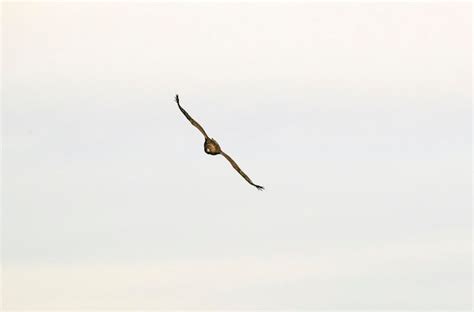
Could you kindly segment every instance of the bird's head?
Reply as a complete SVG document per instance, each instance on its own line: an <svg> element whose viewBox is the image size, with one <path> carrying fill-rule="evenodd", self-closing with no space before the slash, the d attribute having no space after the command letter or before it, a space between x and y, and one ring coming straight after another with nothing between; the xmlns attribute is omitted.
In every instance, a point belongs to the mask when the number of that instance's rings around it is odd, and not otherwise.
<svg viewBox="0 0 474 312"><path fill-rule="evenodd" d="M204 145L204 150L207 154L214 155L220 154L221 150L219 145L216 140L210 138L206 138Z"/></svg>

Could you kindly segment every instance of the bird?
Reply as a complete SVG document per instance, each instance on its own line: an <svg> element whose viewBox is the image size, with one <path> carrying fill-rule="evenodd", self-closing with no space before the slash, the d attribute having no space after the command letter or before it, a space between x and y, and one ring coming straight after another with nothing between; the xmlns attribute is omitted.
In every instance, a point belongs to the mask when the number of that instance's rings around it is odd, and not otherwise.
<svg viewBox="0 0 474 312"><path fill-rule="evenodd" d="M219 154L229 161L233 168L250 184L255 187L259 190L264 190L264 187L256 184L245 174L234 160L227 154L223 151L218 143L215 139L209 137L203 127L188 114L180 104L179 97L177 93L175 97L175 102L176 102L180 110L189 121L195 127L203 134L205 138L204 145L204 149L205 153L214 156Z"/></svg>

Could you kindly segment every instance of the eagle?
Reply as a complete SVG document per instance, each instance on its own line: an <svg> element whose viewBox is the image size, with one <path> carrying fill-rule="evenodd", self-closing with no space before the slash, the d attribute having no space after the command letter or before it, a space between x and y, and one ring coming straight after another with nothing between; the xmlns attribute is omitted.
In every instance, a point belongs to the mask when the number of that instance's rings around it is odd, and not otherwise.
<svg viewBox="0 0 474 312"><path fill-rule="evenodd" d="M178 93L175 97L175 102L176 102L180 110L190 122L193 126L197 128L205 137L204 146L204 150L206 154L213 155L221 155L225 157L229 161L232 166L248 183L255 187L259 190L264 190L264 187L253 183L251 179L244 173L233 159L227 154L223 151L218 143L215 139L209 137L201 125L192 118L183 108L180 104Z"/></svg>

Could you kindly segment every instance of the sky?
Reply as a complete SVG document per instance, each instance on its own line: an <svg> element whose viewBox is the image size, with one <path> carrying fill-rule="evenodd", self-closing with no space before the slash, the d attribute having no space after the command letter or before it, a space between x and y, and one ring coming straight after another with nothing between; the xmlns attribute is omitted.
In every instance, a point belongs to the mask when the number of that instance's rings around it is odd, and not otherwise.
<svg viewBox="0 0 474 312"><path fill-rule="evenodd" d="M471 310L472 241L471 122L472 114L471 3L371 3L154 3L146 2L20 3L2 2L2 291L4 309L346 309L388 309ZM244 181L223 157L204 154L202 135L186 120L172 100L177 92L183 106L258 185L267 188L261 193Z"/></svg>

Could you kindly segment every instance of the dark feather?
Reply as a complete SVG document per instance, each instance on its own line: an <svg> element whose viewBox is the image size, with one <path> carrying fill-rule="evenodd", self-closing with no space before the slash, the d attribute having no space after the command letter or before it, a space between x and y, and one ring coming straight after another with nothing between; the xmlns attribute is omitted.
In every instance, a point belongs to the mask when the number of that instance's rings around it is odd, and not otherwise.
<svg viewBox="0 0 474 312"><path fill-rule="evenodd" d="M181 106L179 102L179 97L176 93L175 100L178 106L181 111L190 122L190 123L198 129L205 137L206 138L208 138L208 136L205 131L200 124L193 119Z"/></svg>
<svg viewBox="0 0 474 312"><path fill-rule="evenodd" d="M233 159L228 155L225 152L221 151L221 153L230 163L233 167L247 182L255 187L259 190L264 190L264 187L253 183L251 179L244 173Z"/></svg>

